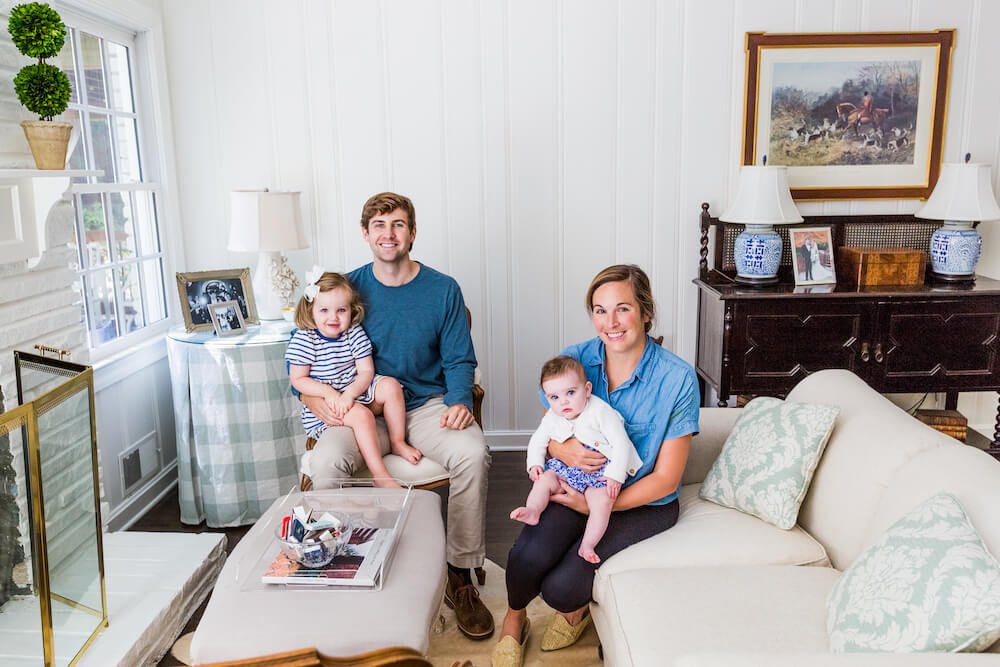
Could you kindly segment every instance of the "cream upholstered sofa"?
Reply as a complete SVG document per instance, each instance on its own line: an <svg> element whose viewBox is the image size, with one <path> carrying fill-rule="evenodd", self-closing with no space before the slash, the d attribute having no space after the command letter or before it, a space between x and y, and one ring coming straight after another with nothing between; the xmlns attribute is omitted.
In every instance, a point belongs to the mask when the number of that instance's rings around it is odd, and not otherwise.
<svg viewBox="0 0 1000 667"><path fill-rule="evenodd" d="M923 665L1000 664L1000 641L986 654L831 654L828 649L826 597L842 572L895 521L934 494L944 490L957 496L991 554L1000 556L1000 463L984 452L962 444L922 424L847 371L827 370L808 376L791 391L786 400L840 406L840 412L793 529L784 531L752 516L698 498L699 488L742 410L725 408L704 408L684 477L679 522L671 530L639 543L608 559L596 573L591 610L608 665L674 665L682 667L837 665L919 666Z"/></svg>

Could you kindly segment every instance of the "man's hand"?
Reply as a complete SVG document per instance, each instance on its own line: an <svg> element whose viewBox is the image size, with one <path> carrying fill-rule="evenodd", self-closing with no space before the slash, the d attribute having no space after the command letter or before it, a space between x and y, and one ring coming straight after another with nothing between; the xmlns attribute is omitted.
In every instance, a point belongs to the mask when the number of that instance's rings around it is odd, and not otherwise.
<svg viewBox="0 0 1000 667"><path fill-rule="evenodd" d="M329 426L343 426L342 420L335 415L323 397L301 394L300 399L302 402L312 413L316 417Z"/></svg>
<svg viewBox="0 0 1000 667"><path fill-rule="evenodd" d="M596 473L607 462L607 458L598 452L585 447L575 438L570 438L560 444L554 440L549 440L548 453L552 456L559 459L568 466L578 468L587 473Z"/></svg>
<svg viewBox="0 0 1000 667"><path fill-rule="evenodd" d="M342 420L347 413L354 405L354 399L342 393L326 397L325 402L330 408L333 414L337 419Z"/></svg>
<svg viewBox="0 0 1000 667"><path fill-rule="evenodd" d="M535 465L531 467L528 471L530 480L533 482L537 481L544 472L544 467Z"/></svg>
<svg viewBox="0 0 1000 667"><path fill-rule="evenodd" d="M585 515L590 515L585 496L568 485L565 481L560 478L561 491L550 496L550 501L562 505L579 513Z"/></svg>
<svg viewBox="0 0 1000 667"><path fill-rule="evenodd" d="M468 427L475 421L472 413L464 404L458 403L447 408L441 417L440 424L441 427L455 430L462 430Z"/></svg>
<svg viewBox="0 0 1000 667"><path fill-rule="evenodd" d="M612 501L616 500L620 492L622 485L622 483L614 479L602 477L601 479L605 481L607 494Z"/></svg>

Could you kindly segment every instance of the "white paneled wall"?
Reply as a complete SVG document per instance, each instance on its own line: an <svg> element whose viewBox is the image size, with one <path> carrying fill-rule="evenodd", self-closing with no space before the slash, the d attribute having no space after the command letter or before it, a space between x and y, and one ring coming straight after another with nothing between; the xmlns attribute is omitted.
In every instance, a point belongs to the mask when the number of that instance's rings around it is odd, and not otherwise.
<svg viewBox="0 0 1000 667"><path fill-rule="evenodd" d="M756 0L479 0L171 0L163 4L187 270L252 265L254 257L226 252L229 190L242 187L300 189L313 247L290 257L300 273L317 261L330 268L350 269L371 258L357 228L361 204L374 192L390 189L412 196L418 211L414 257L458 278L474 317L474 339L487 386L486 425L494 444L521 442L540 414L535 394L538 366L562 347L592 334L582 303L588 280L600 269L613 262L637 262L651 274L660 310L656 329L676 353L691 361L696 349L695 276L698 262L698 205L707 200L717 214L733 192L741 151L745 31L805 32L957 29L944 159L955 160L966 151L996 167L1000 154L1000 80L993 71L1000 58L1000 4L983 0ZM916 201L809 202L801 207L805 214L913 212ZM985 226L986 249L981 271L1000 277L1000 231ZM975 401L973 421L992 424L995 396Z"/></svg>

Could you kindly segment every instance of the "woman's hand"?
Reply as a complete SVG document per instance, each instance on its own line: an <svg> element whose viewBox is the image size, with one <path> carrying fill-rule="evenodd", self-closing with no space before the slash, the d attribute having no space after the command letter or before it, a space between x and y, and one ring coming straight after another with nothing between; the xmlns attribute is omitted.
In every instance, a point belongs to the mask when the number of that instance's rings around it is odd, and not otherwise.
<svg viewBox="0 0 1000 667"><path fill-rule="evenodd" d="M337 417L331 409L323 397L312 395L301 394L300 397L301 402L308 408L313 415L329 426L343 426L342 420Z"/></svg>
<svg viewBox="0 0 1000 667"><path fill-rule="evenodd" d="M586 516L589 515L589 509L584 494L577 491L568 485L564 480L560 479L561 492L559 492L550 496L550 501L564 506Z"/></svg>
<svg viewBox="0 0 1000 667"><path fill-rule="evenodd" d="M568 466L578 468L587 473L596 473L607 462L607 458L598 452L587 448L575 438L570 438L560 444L554 440L549 440L548 451L549 455L560 460Z"/></svg>

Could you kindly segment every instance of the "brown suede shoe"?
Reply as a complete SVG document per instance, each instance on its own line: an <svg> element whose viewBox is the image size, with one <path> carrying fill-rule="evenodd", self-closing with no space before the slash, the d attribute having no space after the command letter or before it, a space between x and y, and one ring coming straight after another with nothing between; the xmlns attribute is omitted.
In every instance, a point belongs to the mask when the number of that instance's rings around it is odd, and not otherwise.
<svg viewBox="0 0 1000 667"><path fill-rule="evenodd" d="M495 627L493 617L480 598L479 593L474 584L466 584L461 576L448 570L447 581L444 599L447 606L455 610L458 627L464 635L471 639L477 640L486 639L492 635Z"/></svg>

